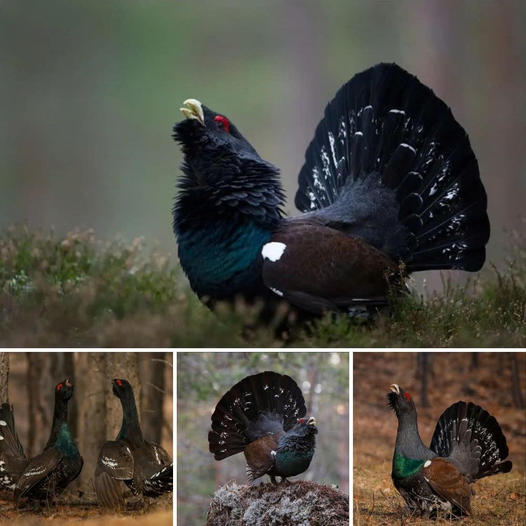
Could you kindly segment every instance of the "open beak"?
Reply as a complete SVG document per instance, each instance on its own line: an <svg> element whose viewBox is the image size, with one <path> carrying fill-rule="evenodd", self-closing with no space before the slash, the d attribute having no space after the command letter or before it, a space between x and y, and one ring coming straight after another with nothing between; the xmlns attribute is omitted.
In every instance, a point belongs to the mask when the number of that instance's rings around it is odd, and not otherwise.
<svg viewBox="0 0 526 526"><path fill-rule="evenodd" d="M400 394L400 389L398 385L396 384L391 384L389 388L391 392L392 392L398 395Z"/></svg>
<svg viewBox="0 0 526 526"><path fill-rule="evenodd" d="M203 110L202 105L198 100L194 99L188 99L183 102L184 106L180 110L184 115L188 119L195 119L199 121L203 126L205 125L204 118L204 114Z"/></svg>

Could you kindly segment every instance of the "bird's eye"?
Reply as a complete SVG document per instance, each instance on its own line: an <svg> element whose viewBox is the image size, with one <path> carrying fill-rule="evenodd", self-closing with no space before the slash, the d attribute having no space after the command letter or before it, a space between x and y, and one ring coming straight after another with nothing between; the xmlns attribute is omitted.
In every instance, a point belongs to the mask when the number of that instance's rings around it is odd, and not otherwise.
<svg viewBox="0 0 526 526"><path fill-rule="evenodd" d="M229 120L225 117L220 115L215 115L214 120L220 128L221 128L228 133L230 133L230 124Z"/></svg>

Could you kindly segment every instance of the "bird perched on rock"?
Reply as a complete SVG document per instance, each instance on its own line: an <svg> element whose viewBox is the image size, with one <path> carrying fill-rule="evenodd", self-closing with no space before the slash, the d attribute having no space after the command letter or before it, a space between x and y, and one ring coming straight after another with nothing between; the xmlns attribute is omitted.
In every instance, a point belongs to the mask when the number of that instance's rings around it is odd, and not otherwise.
<svg viewBox="0 0 526 526"><path fill-rule="evenodd" d="M451 515L458 517L471 514L470 499L472 492L471 484L484 477L510 471L512 467L511 461L505 460L508 455L506 440L496 419L478 405L459 401L448 408L439 418L429 448L423 444L418 433L416 408L411 396L397 385L392 384L388 396L389 404L396 414L398 421L398 428L393 459L392 478L396 488L405 500L412 513L423 515L435 515L439 511L444 511Z"/></svg>
<svg viewBox="0 0 526 526"><path fill-rule="evenodd" d="M444 102L413 76L395 64L379 64L355 76L339 90L328 105L305 155L305 163L299 174L295 203L302 215L284 218L285 197L276 167L263 159L226 116L215 112L194 99L188 99L181 110L187 119L174 125L174 137L182 146L184 160L173 215L173 224L180 262L196 295L210 303L241 298L283 299L301 310L316 314L326 311L350 310L385 304L390 286L401 286L405 276L414 271L437 269L479 270L484 263L489 231L486 195L468 137Z"/></svg>
<svg viewBox="0 0 526 526"><path fill-rule="evenodd" d="M123 412L121 428L115 440L105 442L101 449L96 467L94 483L98 501L102 506L110 508L122 508L124 504L124 490L126 485L134 495L143 495L149 497L156 497L173 490L173 463L167 452L160 446L146 441L143 436L139 421L133 390L129 382L124 379L113 379L113 394L121 400Z"/></svg>
<svg viewBox="0 0 526 526"><path fill-rule="evenodd" d="M315 417L305 418L306 410L304 399L300 389L291 377L270 371L266 371L245 378L231 388L219 401L212 416L212 428L208 435L209 449L217 461L240 452L244 453L247 464L247 474L250 482L268 473L273 484L277 484L275 477L280 475L282 483L288 477L295 476L307 470L313 457L317 430Z"/></svg>
<svg viewBox="0 0 526 526"><path fill-rule="evenodd" d="M51 433L43 452L39 455L30 459L26 457L15 430L13 408L6 404L2 404L0 411L0 489L14 490L14 497L17 502L24 497L34 500L51 501L53 497L59 494L80 474L83 464L83 460L71 435L67 420L67 405L73 394L73 386L68 378L56 385L55 390L55 403Z"/></svg>

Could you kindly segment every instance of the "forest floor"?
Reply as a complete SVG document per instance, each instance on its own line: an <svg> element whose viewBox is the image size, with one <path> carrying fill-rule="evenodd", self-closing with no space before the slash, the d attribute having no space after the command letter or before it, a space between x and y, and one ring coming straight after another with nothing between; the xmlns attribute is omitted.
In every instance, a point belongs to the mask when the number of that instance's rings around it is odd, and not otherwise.
<svg viewBox="0 0 526 526"><path fill-rule="evenodd" d="M260 307L237 304L234 309L220 305L214 314L203 306L191 291L179 265L173 263L168 251L147 250L141 240L105 242L98 240L91 231L71 233L62 237L50 233L34 232L22 227L13 227L0 232L0 347L330 347L526 347L526 239L518 233L511 234L511 250L504 269L498 270L487 263L485 270L461 285L454 285L445 278L441 294L428 294L424 297L414 294L393 298L391 306L365 323L350 319L345 315L325 317L307 324L297 325L292 331L282 332L275 329L287 316L285 305L269 328L256 322Z"/></svg>
<svg viewBox="0 0 526 526"><path fill-rule="evenodd" d="M451 520L429 520L411 517L404 507L405 503L392 484L390 472L397 425L395 415L387 406L386 395L390 384L399 383L404 390L412 394L417 408L420 435L425 444L429 444L436 422L443 411L450 405L461 399L476 402L496 417L506 437L513 466L512 472L482 479L474 485L475 495L472 499L473 516L461 521L463 526L479 525L494 526L523 526L526 522L526 419L524 410L512 408L511 390L506 388L511 382L504 355L499 353L480 353L478 368L470 368L470 353L433 353L432 358L433 372L429 384L429 407L421 408L419 392L420 381L415 377L415 353L354 353L354 413L353 447L354 503L354 526L398 525L433 526L459 523ZM522 386L526 381L526 353L520 353L518 357Z"/></svg>
<svg viewBox="0 0 526 526"><path fill-rule="evenodd" d="M173 512L170 505L165 503L140 511L129 511L121 513L107 513L95 505L74 505L58 504L38 511L21 509L15 509L13 502L0 500L0 526L14 525L18 526L61 525L65 526L81 524L87 526L173 526Z"/></svg>

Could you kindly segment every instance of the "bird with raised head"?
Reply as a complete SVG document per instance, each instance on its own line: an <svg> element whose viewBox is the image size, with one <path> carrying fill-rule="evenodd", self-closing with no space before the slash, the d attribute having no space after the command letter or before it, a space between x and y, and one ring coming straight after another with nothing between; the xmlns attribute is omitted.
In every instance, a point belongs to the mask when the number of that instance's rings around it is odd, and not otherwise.
<svg viewBox="0 0 526 526"><path fill-rule="evenodd" d="M7 404L3 404L0 409L0 489L14 490L14 498L17 503L25 497L33 501L42 501L51 502L55 496L60 494L80 474L83 464L83 460L72 437L67 421L68 409L68 403L73 394L73 386L69 377L55 386L55 402L51 432L47 443L42 453L30 459L26 457L15 430L13 408Z"/></svg>
<svg viewBox="0 0 526 526"><path fill-rule="evenodd" d="M398 425L392 467L392 477L395 487L404 499L410 511L414 514L436 516L439 511L451 516L459 517L471 514L472 482L487 476L509 472L512 467L511 461L505 460L508 455L507 443L497 420L481 407L470 402L458 401L445 410L438 420L429 448L424 445L418 432L416 407L412 397L397 384L392 384L388 396L388 403L397 415Z"/></svg>
<svg viewBox="0 0 526 526"><path fill-rule="evenodd" d="M379 64L352 77L330 101L306 151L305 162L299 173L295 204L302 214L291 218L284 215L285 197L276 167L262 158L229 118L208 108L196 99L186 99L182 111L186 119L174 125L174 137L182 147L184 159L172 218L180 262L195 293L210 305L220 300L230 301L239 296L250 301L260 297L266 303L284 300L304 312L319 314L328 311L353 311L386 304L389 290L402 290L405 278L413 271L440 269L480 270L484 262L489 232L486 194L467 134L453 116L447 105L419 80L395 64Z"/></svg>
<svg viewBox="0 0 526 526"><path fill-rule="evenodd" d="M218 461L240 452L245 454L247 476L251 482L266 474L270 476L271 482L277 484L275 477L280 476L283 483L289 477L301 474L308 469L314 454L317 430L315 417L306 418L306 409L304 399L300 389L291 377L270 371L266 371L243 379L232 387L218 402L212 416L212 428L208 433L209 450Z"/></svg>
<svg viewBox="0 0 526 526"><path fill-rule="evenodd" d="M129 488L135 496L157 497L173 490L173 464L169 455L160 445L154 444L145 440L141 428L132 386L126 379L113 379L112 384L113 394L121 401L123 416L120 430L114 441L106 441L101 448L95 471L94 485L98 501L105 508L122 509L125 504L125 488Z"/></svg>

